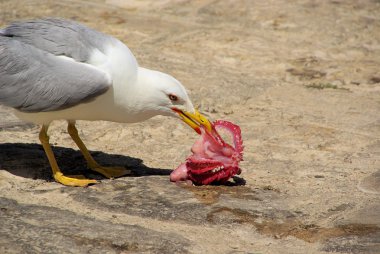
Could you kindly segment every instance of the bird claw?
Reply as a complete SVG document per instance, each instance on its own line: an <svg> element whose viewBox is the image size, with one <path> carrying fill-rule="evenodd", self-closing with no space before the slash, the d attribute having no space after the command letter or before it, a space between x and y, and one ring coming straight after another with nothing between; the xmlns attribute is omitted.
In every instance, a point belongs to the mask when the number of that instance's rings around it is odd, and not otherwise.
<svg viewBox="0 0 380 254"><path fill-rule="evenodd" d="M131 174L131 170L126 169L123 167L106 167L98 165L89 165L90 169L97 172L110 179L120 177L129 174Z"/></svg>
<svg viewBox="0 0 380 254"><path fill-rule="evenodd" d="M58 182L64 185L69 186L81 187L85 187L89 185L98 183L98 181L93 179L86 179L85 176L81 175L75 175L65 176L60 172L56 172L58 173L54 174L54 179Z"/></svg>

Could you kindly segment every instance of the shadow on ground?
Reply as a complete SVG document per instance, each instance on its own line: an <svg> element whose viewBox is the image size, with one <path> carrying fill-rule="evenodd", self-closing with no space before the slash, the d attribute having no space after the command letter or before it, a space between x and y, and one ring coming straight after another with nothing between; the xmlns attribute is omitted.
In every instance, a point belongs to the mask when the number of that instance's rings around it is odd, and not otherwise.
<svg viewBox="0 0 380 254"><path fill-rule="evenodd" d="M0 169L5 170L15 175L27 178L49 180L53 180L50 167L42 146L37 144L11 143L7 143L3 144L0 144ZM100 165L107 166L124 166L132 171L132 176L139 177L139 176L160 175L170 175L171 169L151 168L144 165L142 159L116 154L109 154L98 151L90 151L94 158ZM69 148L54 146L53 151L56 157L58 164L65 175L82 174L89 177L99 179L103 179L105 178L101 175L86 168L86 163L80 151Z"/></svg>
<svg viewBox="0 0 380 254"><path fill-rule="evenodd" d="M93 157L104 166L115 165L124 166L132 170L134 177L125 177L87 188L63 188L57 194L54 189L28 190L36 195L51 194L57 195L65 194L64 198L74 200L71 209L76 212L65 211L65 215L57 219L46 212L64 214L61 210L53 207L19 204L9 199L0 199L0 217L8 219L8 226L4 229L8 243L16 233L9 224L30 229L30 234L40 234L39 230L20 220L18 216L9 215L17 211L28 217L32 214L38 214L44 211L50 219L54 218L54 222L43 226L43 231L54 232L58 235L72 228L71 218L76 217L82 224L103 231L105 221L87 216L77 212L76 203L88 209L104 214L130 215L143 219L151 220L158 225L175 222L184 225L199 226L203 225L229 227L251 226L259 234L277 239L294 237L308 243L323 242L325 251L344 251L349 249L353 253L372 253L377 248L380 231L378 225L345 222L329 227L324 227L308 222L309 215L289 209L284 202L286 195L279 190L265 187L261 188L253 188L248 185L238 184L215 186L190 186L183 184L171 184L167 176L172 171L167 169L151 168L144 165L142 159L93 151ZM141 244L127 237L121 237L117 243L110 240L104 240L104 234L94 236L82 226L81 231L66 239L64 243L56 243L65 249L74 236L78 248L89 248L88 244L100 249L120 250L149 250L153 249L168 250L176 246L182 246L181 252L186 254L190 241L173 232L161 236L154 230L138 226L134 227L127 223L119 225L120 231L129 231L134 230L134 234L151 235L157 241L165 243L158 246L151 242ZM50 168L41 145L16 143L0 144L0 168L20 177L53 181ZM71 148L56 147L52 148L64 174L83 174L93 178L101 178L101 176L87 169L85 162L80 152ZM26 249L31 247L27 242L23 242L21 248ZM55 231L52 225L60 225L61 230ZM113 222L107 222L110 227L114 227ZM42 242L38 244L46 249Z"/></svg>

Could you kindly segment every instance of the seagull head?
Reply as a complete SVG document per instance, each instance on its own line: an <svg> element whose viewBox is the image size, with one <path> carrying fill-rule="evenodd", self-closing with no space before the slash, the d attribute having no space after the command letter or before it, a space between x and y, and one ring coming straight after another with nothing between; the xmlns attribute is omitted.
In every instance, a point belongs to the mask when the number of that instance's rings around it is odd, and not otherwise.
<svg viewBox="0 0 380 254"><path fill-rule="evenodd" d="M194 107L183 85L173 77L167 74L157 71L140 68L140 72L144 73L144 77L141 85L145 88L143 92L146 99L144 103L146 104L155 115L163 115L175 117L180 119L200 134L200 128L203 127L207 130L212 131L212 126L209 120L197 110Z"/></svg>

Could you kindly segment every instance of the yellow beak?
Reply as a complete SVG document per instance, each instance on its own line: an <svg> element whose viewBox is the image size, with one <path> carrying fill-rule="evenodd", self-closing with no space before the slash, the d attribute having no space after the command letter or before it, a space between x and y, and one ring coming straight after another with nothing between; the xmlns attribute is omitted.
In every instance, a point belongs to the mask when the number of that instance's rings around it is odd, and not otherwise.
<svg viewBox="0 0 380 254"><path fill-rule="evenodd" d="M192 113L176 109L172 109L176 112L177 112L184 122L187 124L192 128L199 134L201 134L200 127L203 126L204 126L207 131L211 132L212 130L212 125L210 121L203 115L196 110L195 109L195 113Z"/></svg>

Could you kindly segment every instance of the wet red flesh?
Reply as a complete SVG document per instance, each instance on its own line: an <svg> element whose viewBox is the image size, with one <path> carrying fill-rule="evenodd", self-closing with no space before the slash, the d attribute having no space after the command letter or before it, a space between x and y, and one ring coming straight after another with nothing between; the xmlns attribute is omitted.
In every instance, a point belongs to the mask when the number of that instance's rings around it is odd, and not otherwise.
<svg viewBox="0 0 380 254"><path fill-rule="evenodd" d="M214 183L224 183L233 176L240 173L239 163L243 158L243 148L240 127L227 121L218 120L213 123L213 129L210 133L203 128L201 128L200 138L196 141L191 150L193 154L188 157L185 163L182 164L170 174L170 180L174 182L187 180L191 180L194 184L203 185ZM221 137L217 131L224 130L232 136L233 146L226 143Z"/></svg>

